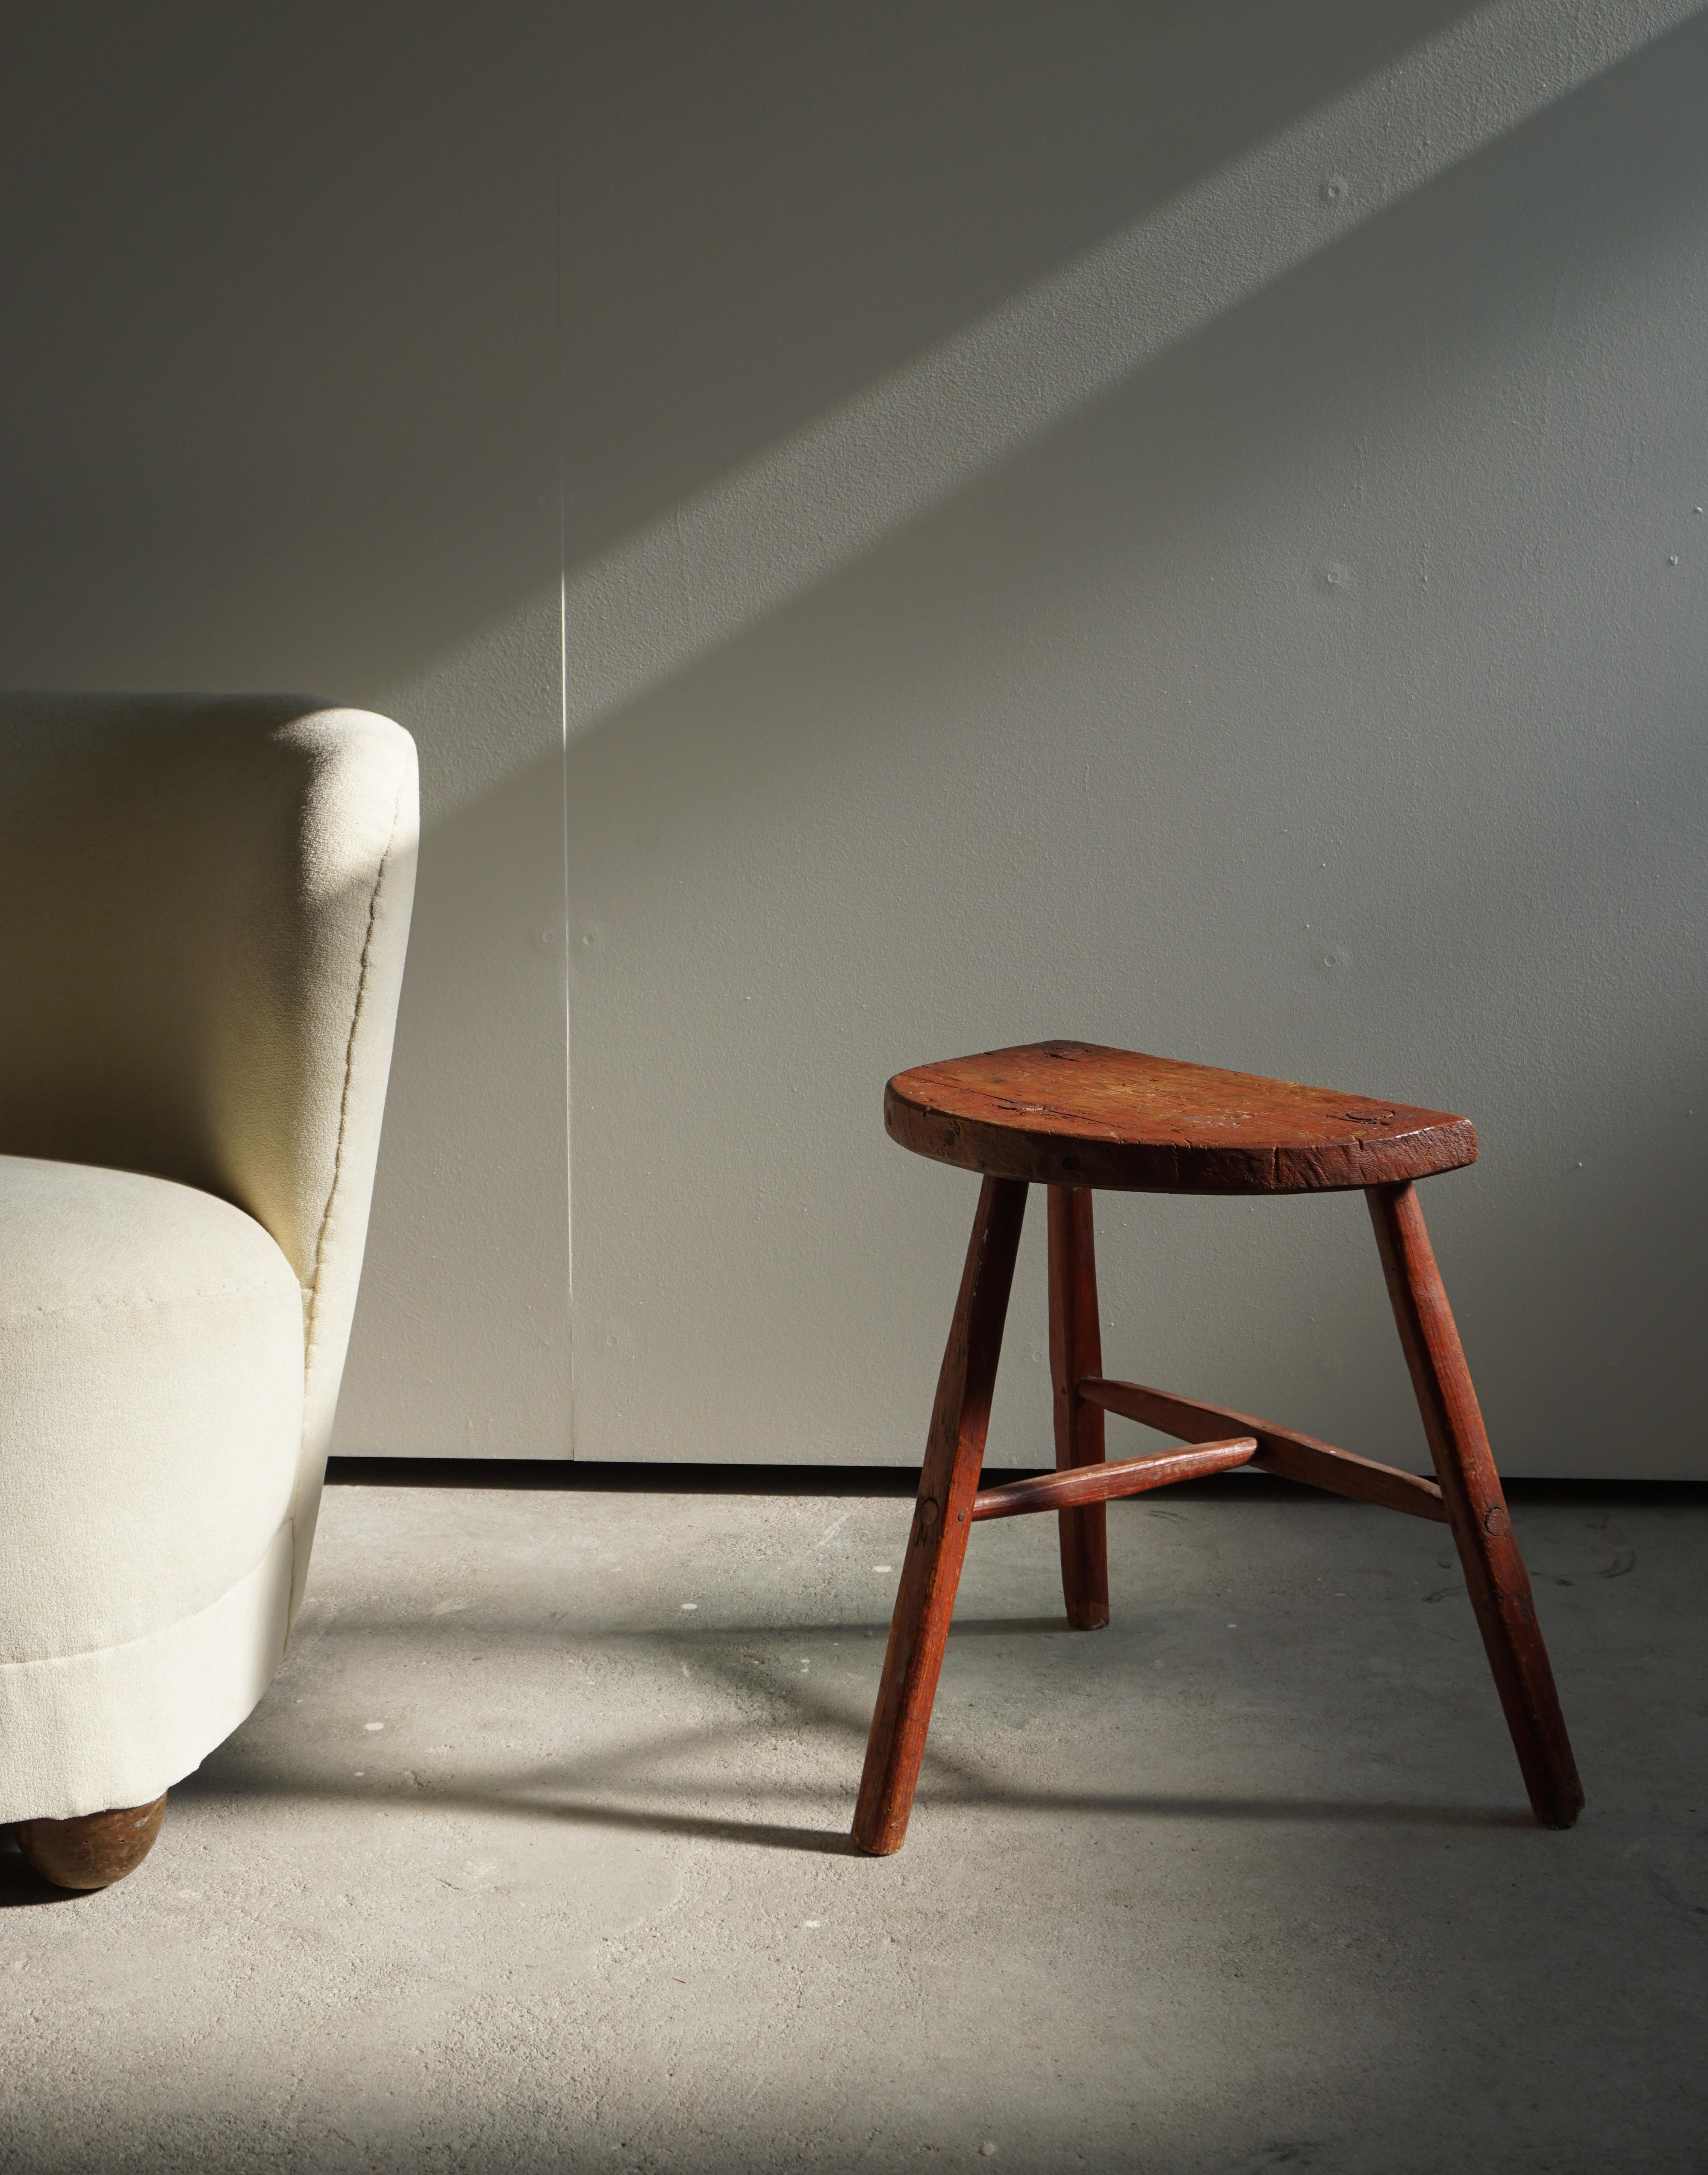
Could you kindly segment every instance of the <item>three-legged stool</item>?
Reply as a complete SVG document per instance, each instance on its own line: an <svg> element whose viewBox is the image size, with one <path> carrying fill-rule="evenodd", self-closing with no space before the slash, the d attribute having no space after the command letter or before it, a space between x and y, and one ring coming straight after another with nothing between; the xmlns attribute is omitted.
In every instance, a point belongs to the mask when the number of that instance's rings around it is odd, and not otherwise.
<svg viewBox="0 0 1708 2175"><path fill-rule="evenodd" d="M885 1121L892 1138L917 1153L983 1174L984 1183L946 1350L853 1826L855 1844L873 1855L897 1851L905 1836L970 1525L987 1517L1058 1511L1065 1597L1070 1624L1089 1630L1108 1624L1105 1502L1242 1465L1450 1525L1532 1807L1543 1825L1569 1828L1585 1802L1530 1591L1474 1391L1415 1192L1414 1180L1473 1163L1478 1149L1469 1120L1308 1087L1072 1042L1050 1042L922 1066L888 1083ZM1231 1411L1102 1376L1092 1197L1095 1189L1229 1196L1363 1190L1437 1475L1434 1483ZM979 1485L994 1380L1029 1184L1048 1186L1049 1332L1057 1471L979 1493ZM1134 1419L1195 1447L1105 1462L1104 1412Z"/></svg>

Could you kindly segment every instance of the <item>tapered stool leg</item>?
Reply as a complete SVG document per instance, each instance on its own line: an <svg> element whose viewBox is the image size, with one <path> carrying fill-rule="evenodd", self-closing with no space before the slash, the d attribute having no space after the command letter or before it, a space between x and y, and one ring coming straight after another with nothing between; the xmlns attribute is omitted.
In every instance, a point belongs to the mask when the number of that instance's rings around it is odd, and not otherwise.
<svg viewBox="0 0 1708 2175"><path fill-rule="evenodd" d="M905 1837L968 1534L985 1441L992 1393L1028 1189L1024 1182L986 1177L983 1186L943 1362L852 1831L857 1847L875 1856L898 1851Z"/></svg>
<svg viewBox="0 0 1708 2175"><path fill-rule="evenodd" d="M1407 1182L1368 1189L1367 1197L1397 1325L1470 1595L1537 1819L1552 1828L1570 1828L1583 1807L1584 1798L1524 1565L1511 1525L1477 1398L1412 1184Z"/></svg>
<svg viewBox="0 0 1708 2175"><path fill-rule="evenodd" d="M1056 1463L1060 1469L1105 1462L1104 1413L1076 1395L1081 1380L1102 1375L1092 1191L1087 1189L1051 1186L1048 1196L1049 1337ZM1058 1513L1064 1595L1069 1624L1077 1629L1104 1628L1109 1620L1105 1505L1098 1504Z"/></svg>

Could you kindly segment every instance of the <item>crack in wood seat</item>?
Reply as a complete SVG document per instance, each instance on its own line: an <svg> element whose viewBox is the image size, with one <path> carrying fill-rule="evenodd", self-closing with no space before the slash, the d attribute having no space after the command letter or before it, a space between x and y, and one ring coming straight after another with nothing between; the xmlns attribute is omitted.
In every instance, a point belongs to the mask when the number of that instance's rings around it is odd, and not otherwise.
<svg viewBox="0 0 1708 2175"><path fill-rule="evenodd" d="M1471 1121L1449 1114L1073 1041L1055 1040L926 1065L891 1080L884 1104L889 1134L914 1152L983 1174L983 1185L942 1364L852 1831L858 1847L876 1855L899 1849L906 1832L965 1550L973 1522L1049 1511L1056 1512L1068 1623L1091 1630L1109 1621L1105 1516L1108 1501L1244 1466L1450 1527L1532 1808L1546 1825L1570 1827L1585 1801L1525 1570L1413 1181L1475 1162L1478 1147ZM1092 1209L1096 1189L1223 1196L1363 1191L1437 1478L1431 1481L1221 1406L1103 1376ZM1048 1188L1049 1340L1057 1469L982 1492L978 1488L1006 1307L1030 1185ZM1194 1445L1191 1449L1109 1461L1103 1442L1109 1413Z"/></svg>
<svg viewBox="0 0 1708 2175"><path fill-rule="evenodd" d="M886 1092L886 1126L894 1141L919 1154L992 1176L1098 1189L1220 1195L1349 1190L1434 1174L1474 1163L1478 1150L1472 1121L1450 1114L1076 1041L1060 1039L926 1065L896 1076Z"/></svg>

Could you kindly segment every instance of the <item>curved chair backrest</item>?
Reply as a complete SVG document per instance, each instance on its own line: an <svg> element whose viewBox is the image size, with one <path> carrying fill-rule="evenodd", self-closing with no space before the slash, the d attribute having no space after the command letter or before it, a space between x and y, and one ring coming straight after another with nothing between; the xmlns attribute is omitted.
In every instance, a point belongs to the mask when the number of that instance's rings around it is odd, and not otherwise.
<svg viewBox="0 0 1708 2175"><path fill-rule="evenodd" d="M293 1265L305 1297L306 1421L296 1509L295 1605L300 1600L362 1258L413 894L419 824L415 751L408 733L382 716L289 698L0 695L0 1153L133 1169L204 1188L241 1207L269 1232Z"/></svg>

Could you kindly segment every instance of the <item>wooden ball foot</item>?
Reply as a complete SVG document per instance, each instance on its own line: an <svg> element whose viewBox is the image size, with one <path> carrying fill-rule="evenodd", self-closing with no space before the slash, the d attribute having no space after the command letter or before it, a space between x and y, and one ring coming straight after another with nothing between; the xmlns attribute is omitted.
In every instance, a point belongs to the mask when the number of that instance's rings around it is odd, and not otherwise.
<svg viewBox="0 0 1708 2175"><path fill-rule="evenodd" d="M140 1807L115 1809L84 1817L62 1820L43 1819L18 1824L14 1831L23 1857L41 1877L62 1889L92 1891L110 1885L134 1870L147 1856L160 1831L166 1803L166 1795Z"/></svg>

